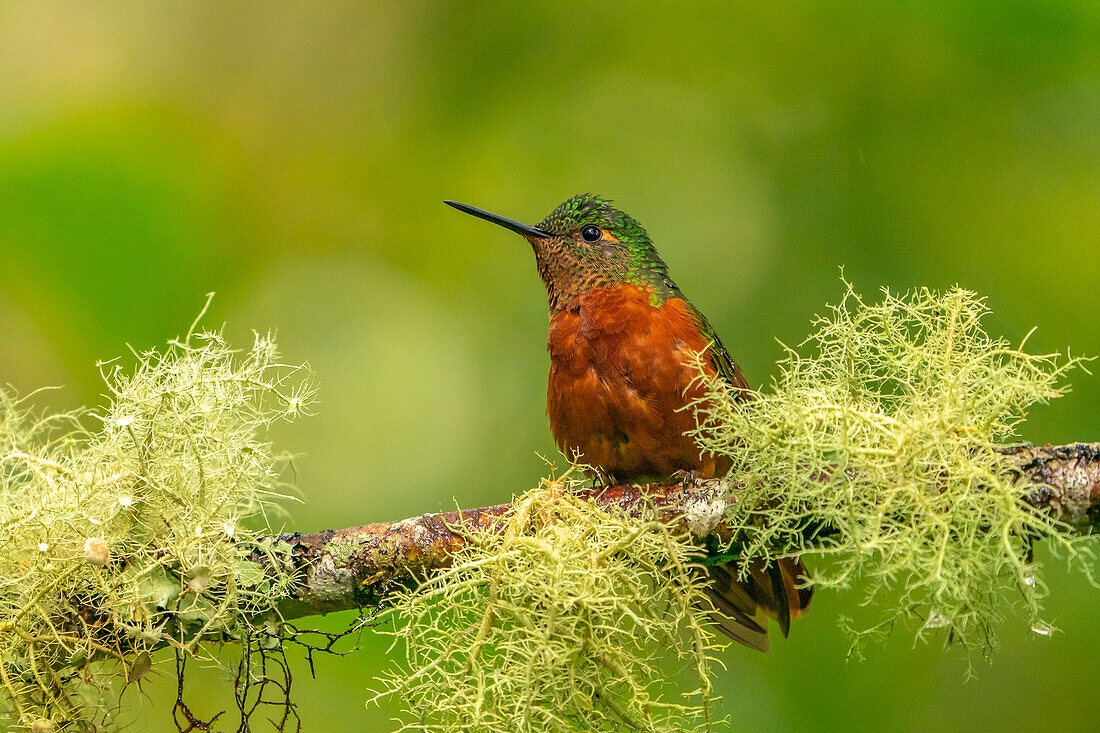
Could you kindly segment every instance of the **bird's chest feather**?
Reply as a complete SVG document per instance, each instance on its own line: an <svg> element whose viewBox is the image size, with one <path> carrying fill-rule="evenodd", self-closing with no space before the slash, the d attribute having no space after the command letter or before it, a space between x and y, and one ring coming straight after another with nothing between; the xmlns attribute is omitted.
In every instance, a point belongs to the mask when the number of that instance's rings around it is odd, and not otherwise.
<svg viewBox="0 0 1100 733"><path fill-rule="evenodd" d="M603 469L621 479L666 475L678 470L714 471L713 460L701 455L693 441L682 434L696 426L693 411L680 409L703 394L694 380L699 374L689 362L709 346L688 303L679 298L670 298L655 306L648 291L628 284L603 287L580 297L575 308L560 311L551 318L548 345L551 360L547 407L551 428L559 447L568 453L578 453L583 461Z"/></svg>

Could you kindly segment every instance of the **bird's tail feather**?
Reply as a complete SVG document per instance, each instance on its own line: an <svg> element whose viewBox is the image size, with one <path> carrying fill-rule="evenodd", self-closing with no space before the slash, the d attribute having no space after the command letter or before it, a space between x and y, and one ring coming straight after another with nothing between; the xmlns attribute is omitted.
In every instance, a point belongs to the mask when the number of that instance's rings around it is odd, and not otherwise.
<svg viewBox="0 0 1100 733"><path fill-rule="evenodd" d="M805 614L812 597L812 586L807 585L809 575L800 558L782 558L766 566L758 563L750 563L745 579L739 579L740 568L736 562L708 567L709 582L705 591L712 606L710 615L718 630L735 641L765 653L770 647L767 631L768 617L776 619L784 636L788 635L791 620Z"/></svg>

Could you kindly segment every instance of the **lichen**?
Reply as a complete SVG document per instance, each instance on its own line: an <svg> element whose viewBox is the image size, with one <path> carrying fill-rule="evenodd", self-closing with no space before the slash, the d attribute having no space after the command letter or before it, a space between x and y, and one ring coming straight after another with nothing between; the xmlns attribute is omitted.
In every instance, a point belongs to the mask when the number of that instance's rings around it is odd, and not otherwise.
<svg viewBox="0 0 1100 733"><path fill-rule="evenodd" d="M710 727L710 666L715 646L700 604L702 597L695 565L699 550L656 520L638 520L607 512L570 494L570 479L550 481L519 498L496 532L472 532L451 568L394 597L395 649L404 648L404 658L387 676L377 697L391 695L401 699L403 729L500 732L603 730L683 731ZM684 694L676 673L687 672L693 681Z"/></svg>
<svg viewBox="0 0 1100 733"><path fill-rule="evenodd" d="M752 400L735 404L722 382L702 376L708 395L699 405L699 441L708 449L731 457L738 494L728 518L737 533L733 554L768 561L783 555L814 552L830 559L813 563L816 586L847 588L858 580L878 619L867 628L844 621L859 643L902 622L913 626L918 637L937 632L980 657L995 646L995 630L1009 608L1022 604L1034 629L1049 629L1040 616L1045 589L1039 564L1031 561L1032 542L1042 539L1077 568L1089 573L1089 541L1025 505L1021 498L1030 488L1008 466L999 449L1020 440L1019 428L1030 408L1064 394L1064 374L1082 360L1035 354L988 335L981 324L988 311L982 299L958 287L940 295L925 288L897 296L885 290L879 303L867 303L846 283L845 297L825 316L816 318L816 331L797 349L789 349L776 380Z"/></svg>
<svg viewBox="0 0 1100 733"><path fill-rule="evenodd" d="M108 728L121 686L133 681L133 663L168 645L189 656L206 655L199 638L238 638L249 633L250 620L270 610L291 579L289 575L269 574L245 557L286 489L280 478L287 459L275 453L265 435L270 425L306 413L313 397L307 369L280 364L273 337L258 334L250 351L237 355L216 332L195 332L160 349L138 353L133 369L116 362L101 364L108 400L102 409L39 416L9 390L0 390L0 647L0 727L41 729L45 721L56 731Z"/></svg>
<svg viewBox="0 0 1100 733"><path fill-rule="evenodd" d="M339 566L344 566L347 562L360 548L359 543L356 539L338 535L332 538L324 547L324 553L331 556L333 562Z"/></svg>

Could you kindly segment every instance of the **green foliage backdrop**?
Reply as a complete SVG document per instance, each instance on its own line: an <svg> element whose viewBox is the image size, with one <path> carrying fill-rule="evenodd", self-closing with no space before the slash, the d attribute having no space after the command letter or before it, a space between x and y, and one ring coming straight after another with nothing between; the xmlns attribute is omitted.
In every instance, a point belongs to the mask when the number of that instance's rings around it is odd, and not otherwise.
<svg viewBox="0 0 1100 733"><path fill-rule="evenodd" d="M1034 351L1100 352L1094 288L1100 279L1100 10L1093 1L965 3L759 3L755 7L530 3L334 3L283 7L224 4L7 4L0 14L0 379L25 393L44 384L65 385L41 400L62 409L96 401L104 389L93 363L184 333L210 290L218 292L211 314L235 343L248 344L250 328L278 327L288 360L309 359L321 389L317 415L278 432L282 446L305 454L297 463L305 504L291 510L293 527L308 530L407 516L434 508L505 501L546 472L537 452L554 454L544 417L546 304L526 244L443 207L448 197L533 221L569 195L590 190L613 198L647 225L680 284L710 318L754 385L765 383L782 352L775 339L796 344L809 330L812 316L842 295L838 264L858 289L964 286L988 297L998 334L1016 342L1035 324ZM1006 632L1003 651L968 684L962 655L899 637L850 664L837 616L859 616L858 595L820 594L810 615L766 656L731 649L715 685L735 726L863 730L887 728L1081 728L1093 721L1079 683L1100 669L1095 589L1052 571L1048 614L1063 632L1047 639ZM318 660L316 682L302 666L296 683L306 730L384 729L392 710L362 707L389 640L370 639L356 656ZM1100 382L1078 373L1073 394L1032 416L1026 438L1054 442L1100 439ZM172 679L163 674L126 711L145 731L167 730ZM207 713L227 704L228 681L213 673L195 682L210 688Z"/></svg>

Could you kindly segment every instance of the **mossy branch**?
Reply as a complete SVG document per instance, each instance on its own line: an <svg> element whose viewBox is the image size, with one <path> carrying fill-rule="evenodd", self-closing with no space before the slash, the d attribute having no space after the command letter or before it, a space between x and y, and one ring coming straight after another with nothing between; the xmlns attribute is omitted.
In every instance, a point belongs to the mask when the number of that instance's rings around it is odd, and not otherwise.
<svg viewBox="0 0 1100 733"><path fill-rule="evenodd" d="M277 607L286 619L374 605L394 585L450 566L454 555L466 546L472 534L495 531L515 506L510 503L479 508L425 514L407 519L311 533L289 533L271 538L275 545L286 548L285 562L297 570L299 580ZM1100 443L1077 443L1067 445L1019 446L1004 451L1005 472L1019 475L1020 484L1028 488L1020 493L1020 502L1077 532L1085 535L1100 530ZM734 540L733 529L725 517L739 497L737 484L721 479L685 483L611 486L579 489L576 497L636 518L649 516L653 509L677 531L687 532L701 542L711 541L725 550ZM810 531L818 538L829 537L836 529L821 525Z"/></svg>

